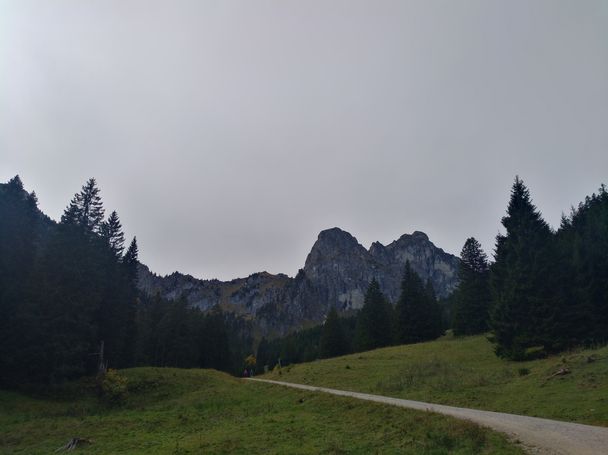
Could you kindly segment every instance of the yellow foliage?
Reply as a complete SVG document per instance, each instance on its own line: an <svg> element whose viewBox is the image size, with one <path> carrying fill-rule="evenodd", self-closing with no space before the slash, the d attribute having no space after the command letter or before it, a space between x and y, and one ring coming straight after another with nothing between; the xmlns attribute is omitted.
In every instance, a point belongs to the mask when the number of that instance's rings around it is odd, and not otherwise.
<svg viewBox="0 0 608 455"><path fill-rule="evenodd" d="M245 363L247 367L252 367L256 366L257 360L255 356L254 355L250 355L245 359Z"/></svg>

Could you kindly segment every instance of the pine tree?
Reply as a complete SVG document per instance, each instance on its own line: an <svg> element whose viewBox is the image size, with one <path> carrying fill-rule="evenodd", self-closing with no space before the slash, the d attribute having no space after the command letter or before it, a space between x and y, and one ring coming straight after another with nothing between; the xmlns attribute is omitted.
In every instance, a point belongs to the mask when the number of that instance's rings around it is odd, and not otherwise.
<svg viewBox="0 0 608 455"><path fill-rule="evenodd" d="M379 284L376 279L373 279L370 284L365 295L364 304L358 315L355 339L355 345L357 350L362 351L390 345L392 342L392 315L393 309L381 291Z"/></svg>
<svg viewBox="0 0 608 455"><path fill-rule="evenodd" d="M36 330L40 324L40 311L33 300L33 296L40 285L36 260L42 221L37 208L37 200L33 193L28 195L19 176L16 176L4 185L0 184L0 372L0 384L13 384L22 382L27 371L27 353L31 347L29 339L31 330Z"/></svg>
<svg viewBox="0 0 608 455"><path fill-rule="evenodd" d="M62 223L79 226L89 233L98 233L100 232L104 216L104 210L100 195L100 191L94 178L90 178L83 186L80 192L76 194L64 212L61 219Z"/></svg>
<svg viewBox="0 0 608 455"><path fill-rule="evenodd" d="M430 316L429 325L429 336L433 339L443 335L445 328L443 323L444 317L443 312L436 295L434 287L430 278L428 278L426 282L425 289L429 304L429 312Z"/></svg>
<svg viewBox="0 0 608 455"><path fill-rule="evenodd" d="M197 331L199 324L197 324L200 315L200 311L189 308L185 299L183 297L177 300L169 302L166 308L166 311L158 325L156 336L158 340L159 352L158 365L166 367L191 368L199 366L199 350L196 341Z"/></svg>
<svg viewBox="0 0 608 455"><path fill-rule="evenodd" d="M560 254L559 284L565 299L569 302L564 309L564 317L569 323L565 333L567 337L566 343L571 345L578 344L603 343L608 341L608 273L604 272L608 269L608 192L602 184L598 193L586 198L577 208L573 209L569 217L563 217L561 225L557 234Z"/></svg>
<svg viewBox="0 0 608 455"><path fill-rule="evenodd" d="M125 278L124 284L125 318L125 333L122 357L123 366L130 366L134 363L137 334L137 326L136 322L138 299L138 271L139 261L138 256L139 252L136 237L134 237L122 259L122 264L125 270L124 274Z"/></svg>
<svg viewBox="0 0 608 455"><path fill-rule="evenodd" d="M139 259L139 248L137 245L137 237L133 237L133 239L129 245L129 247L122 260L122 262L128 266L134 267L138 265Z"/></svg>
<svg viewBox="0 0 608 455"><path fill-rule="evenodd" d="M268 340L264 337L262 337L257 349L256 355L259 365L263 367L267 366L272 368L272 362L270 348Z"/></svg>
<svg viewBox="0 0 608 455"><path fill-rule="evenodd" d="M469 335L483 333L488 330L489 311L491 298L489 287L489 267L486 254L482 250L481 245L474 237L467 239L461 251L459 269L459 283L455 293L455 304L453 320L454 335Z"/></svg>
<svg viewBox="0 0 608 455"><path fill-rule="evenodd" d="M108 220L102 223L100 230L102 238L106 241L109 247L118 259L122 256L124 249L124 244L125 240L120 221L116 211L113 211L108 218Z"/></svg>
<svg viewBox="0 0 608 455"><path fill-rule="evenodd" d="M232 354L230 348L229 338L224 315L219 307L215 307L210 313L205 316L201 332L202 336L202 344L200 350L200 358L199 363L202 368L212 368L224 371L228 371L232 363Z"/></svg>
<svg viewBox="0 0 608 455"><path fill-rule="evenodd" d="M331 308L327 315L322 331L320 341L320 358L327 358L339 356L345 354L348 350L348 344L337 312L335 308Z"/></svg>
<svg viewBox="0 0 608 455"><path fill-rule="evenodd" d="M560 303L556 295L555 270L551 230L533 204L528 190L521 179L516 177L512 190L506 216L501 220L507 234L496 236L495 262L491 269L491 287L493 295L493 308L491 318L491 324L496 345L496 352L499 356L515 359L525 358L527 348L542 347L549 352L555 349L556 333L559 329Z"/></svg>
<svg viewBox="0 0 608 455"><path fill-rule="evenodd" d="M430 291L426 288L421 278L412 268L408 260L405 266L403 279L401 285L401 293L396 306L396 313L397 327L396 332L397 342L405 344L429 340L438 337L441 333L441 314L437 303Z"/></svg>
<svg viewBox="0 0 608 455"><path fill-rule="evenodd" d="M104 342L104 354L109 366L114 368L132 366L133 356L125 355L125 345L135 340L127 340L130 319L134 317L131 310L133 295L127 269L121 261L124 248L124 236L118 215L115 210L100 226L100 236L106 252L103 266L106 273L105 278L106 286L102 305L99 311L99 339Z"/></svg>

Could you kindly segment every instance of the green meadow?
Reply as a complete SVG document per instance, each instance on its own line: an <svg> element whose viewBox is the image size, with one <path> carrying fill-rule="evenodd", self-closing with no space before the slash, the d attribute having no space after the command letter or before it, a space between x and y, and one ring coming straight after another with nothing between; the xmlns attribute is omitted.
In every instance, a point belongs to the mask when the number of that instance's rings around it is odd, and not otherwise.
<svg viewBox="0 0 608 455"><path fill-rule="evenodd" d="M456 338L448 335L438 340L424 343L391 347L277 369L265 376L270 379L363 392L464 407L521 414L597 425L608 426L608 346L592 349L581 349L542 359L520 362L501 360L494 355L491 343L483 336Z"/></svg>
<svg viewBox="0 0 608 455"><path fill-rule="evenodd" d="M128 395L120 406L99 402L92 380L81 380L58 388L26 393L0 391L0 454L51 454L75 436L91 442L80 446L74 452L86 454L343 454L521 454L521 450L507 441L504 436L473 424L434 414L409 410L318 393L312 393L238 379L212 370L195 370L148 368L135 368L119 372L127 378Z"/></svg>

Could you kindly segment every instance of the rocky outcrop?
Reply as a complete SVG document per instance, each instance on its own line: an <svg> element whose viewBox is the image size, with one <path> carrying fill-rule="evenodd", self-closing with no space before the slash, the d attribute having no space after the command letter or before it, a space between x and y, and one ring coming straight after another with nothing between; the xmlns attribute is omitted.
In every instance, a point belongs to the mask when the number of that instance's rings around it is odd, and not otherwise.
<svg viewBox="0 0 608 455"><path fill-rule="evenodd" d="M376 278L389 299L395 302L399 295L401 278L405 262L409 260L412 266L424 280L430 280L438 296L443 297L449 295L457 284L457 271L459 259L436 247L424 233L417 231L410 235L405 235L385 246L375 241L367 251L351 234L338 228L321 231L303 266L294 279L282 274L275 275L264 272L226 282L215 280L202 280L176 272L163 278L154 274L143 265L139 268L139 286L142 291L151 295L158 293L167 299L185 298L192 305L205 311L219 304L223 309L253 320L260 333L267 336L282 335L295 329L321 322L331 306L342 311L361 308L365 291L372 278Z"/></svg>

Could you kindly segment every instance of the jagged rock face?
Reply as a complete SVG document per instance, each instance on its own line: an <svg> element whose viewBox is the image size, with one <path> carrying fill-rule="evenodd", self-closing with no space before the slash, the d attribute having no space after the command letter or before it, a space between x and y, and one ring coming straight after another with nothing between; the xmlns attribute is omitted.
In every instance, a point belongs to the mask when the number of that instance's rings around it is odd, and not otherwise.
<svg viewBox="0 0 608 455"><path fill-rule="evenodd" d="M370 255L383 265L384 272L378 278L386 294L394 303L397 299L400 291L400 285L405 263L409 260L412 267L420 276L424 280L430 280L438 297L446 297L453 291L457 283L457 275L459 259L437 247L429 240L427 235L416 230L411 236L406 234L385 247L376 241L370 248Z"/></svg>
<svg viewBox="0 0 608 455"><path fill-rule="evenodd" d="M322 299L328 303L327 307L336 305L339 309L360 308L363 303L364 293L370 281L382 273L380 265L358 241L350 234L337 228L321 231L306 260L304 268L304 272L318 290Z"/></svg>
<svg viewBox="0 0 608 455"><path fill-rule="evenodd" d="M397 301L400 291L400 285L405 263L409 260L415 271L425 280L430 280L438 296L443 297L451 293L457 283L457 271L459 259L434 246L425 234L417 231L410 235L404 235L387 246L375 241L368 250L361 246L351 234L336 228L320 232L319 237L306 261L304 272L318 287L326 291L327 301L341 309L359 308L363 305L364 293L373 277L378 280L384 293L393 302Z"/></svg>
<svg viewBox="0 0 608 455"><path fill-rule="evenodd" d="M378 280L384 293L393 302L397 301L405 262L409 260L415 271L425 280L429 279L440 297L449 295L457 284L457 272L459 259L434 246L422 231L404 235L387 246L374 242L368 251L350 234L338 228L321 231L306 260L304 267L294 279L282 274L274 275L264 272L226 282L215 280L200 280L176 272L163 278L155 275L142 265L139 272L139 288L150 295L158 293L165 298L174 299L184 296L190 304L205 311L219 304L224 309L253 319L260 335L282 335L290 331L322 321L329 308L333 306L340 310L359 309L363 304L364 294L370 281L374 278Z"/></svg>

